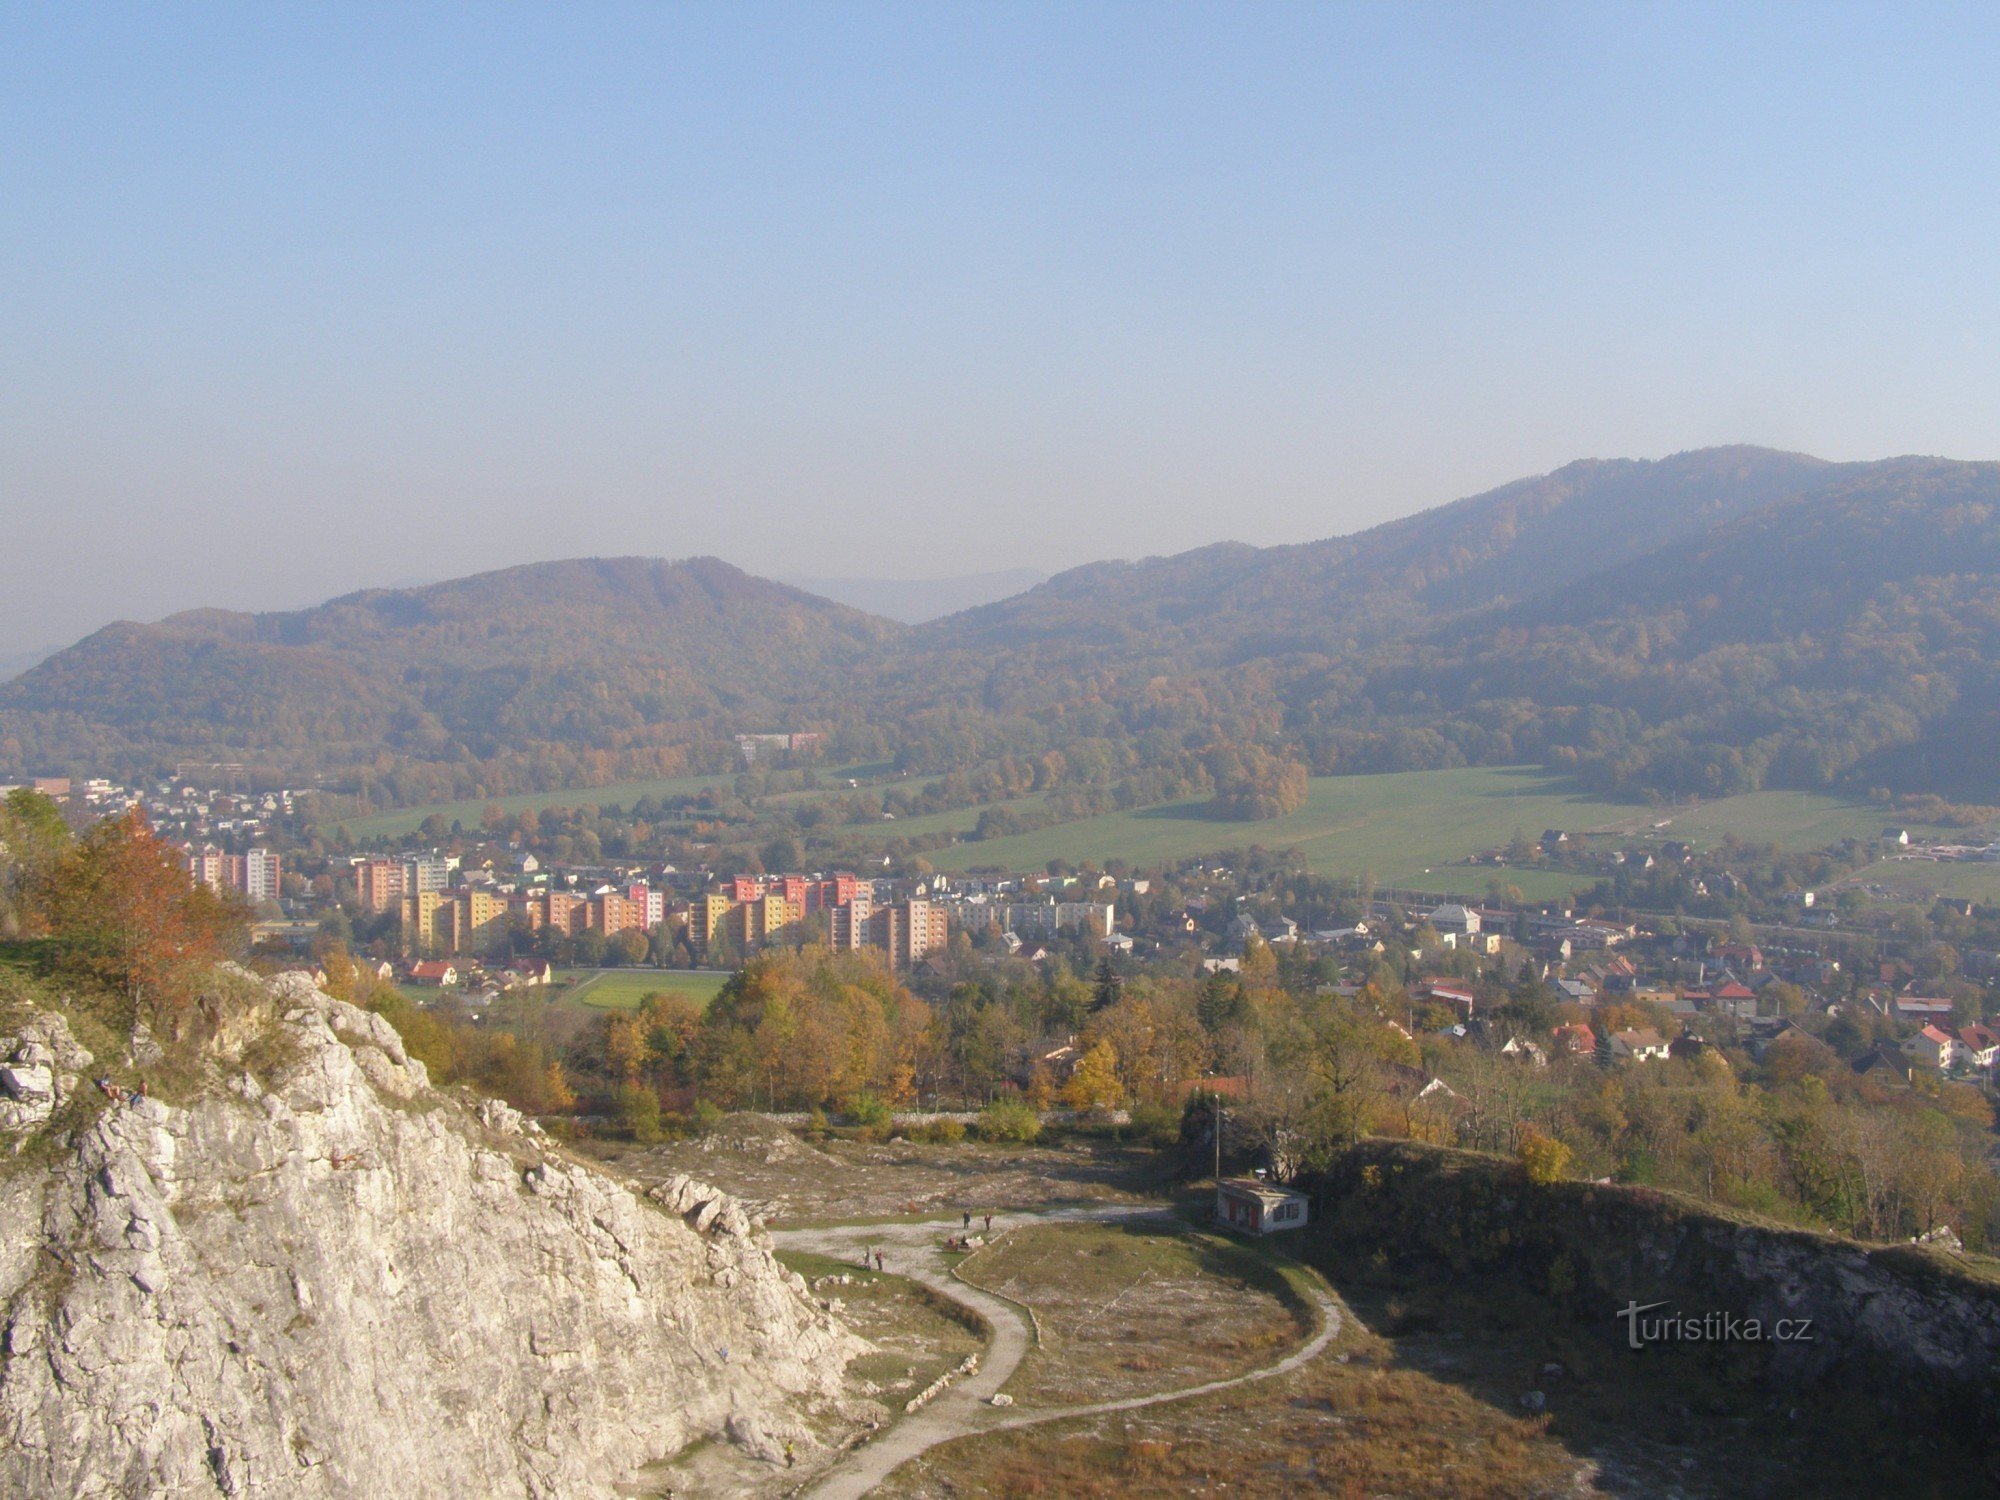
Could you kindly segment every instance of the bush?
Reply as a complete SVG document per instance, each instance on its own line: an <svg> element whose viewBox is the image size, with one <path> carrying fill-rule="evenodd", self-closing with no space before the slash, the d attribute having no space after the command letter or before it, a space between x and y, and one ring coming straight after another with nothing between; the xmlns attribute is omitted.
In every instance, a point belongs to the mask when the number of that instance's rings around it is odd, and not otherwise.
<svg viewBox="0 0 2000 1500"><path fill-rule="evenodd" d="M865 1092L854 1097L846 1111L849 1118L855 1125L880 1132L886 1132L893 1122L892 1112L887 1104L874 1094Z"/></svg>
<svg viewBox="0 0 2000 1500"><path fill-rule="evenodd" d="M614 1113L619 1125L635 1142L652 1143L661 1139L659 1100L651 1091L640 1086L628 1084L619 1088L614 1098Z"/></svg>
<svg viewBox="0 0 2000 1500"><path fill-rule="evenodd" d="M981 1113L977 1123L977 1132L983 1140L1028 1143L1039 1137L1042 1122L1036 1111L1021 1101L1002 1099L989 1104Z"/></svg>
<svg viewBox="0 0 2000 1500"><path fill-rule="evenodd" d="M1155 1148L1164 1149L1178 1144L1181 1136L1181 1116L1170 1107L1162 1104L1147 1104L1133 1107L1130 1112L1131 1128L1138 1139Z"/></svg>
<svg viewBox="0 0 2000 1500"><path fill-rule="evenodd" d="M1535 1130L1531 1129L1523 1136L1516 1154L1530 1182L1540 1185L1546 1185L1562 1180L1570 1165L1572 1156L1570 1148L1561 1141Z"/></svg>
<svg viewBox="0 0 2000 1500"><path fill-rule="evenodd" d="M696 1134L705 1135L713 1131L724 1117L724 1111L710 1101L704 1100L696 1100L691 1113L690 1122Z"/></svg>
<svg viewBox="0 0 2000 1500"><path fill-rule="evenodd" d="M928 1144L951 1145L961 1143L966 1137L966 1128L961 1122L949 1119L941 1119L913 1128L909 1133L911 1139Z"/></svg>

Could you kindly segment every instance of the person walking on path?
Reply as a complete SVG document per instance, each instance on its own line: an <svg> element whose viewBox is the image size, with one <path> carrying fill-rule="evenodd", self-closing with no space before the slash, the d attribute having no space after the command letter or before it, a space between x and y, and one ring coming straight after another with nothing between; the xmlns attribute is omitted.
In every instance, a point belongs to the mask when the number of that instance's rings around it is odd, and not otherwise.
<svg viewBox="0 0 2000 1500"><path fill-rule="evenodd" d="M984 1228L986 1233L990 1236L993 1217L991 1213L984 1214Z"/></svg>
<svg viewBox="0 0 2000 1500"><path fill-rule="evenodd" d="M967 1210L963 1212L963 1228L969 1231L971 1218L970 1210Z"/></svg>
<svg viewBox="0 0 2000 1500"><path fill-rule="evenodd" d="M884 1268L884 1255L879 1249L873 1253L877 1272L882 1272Z"/></svg>

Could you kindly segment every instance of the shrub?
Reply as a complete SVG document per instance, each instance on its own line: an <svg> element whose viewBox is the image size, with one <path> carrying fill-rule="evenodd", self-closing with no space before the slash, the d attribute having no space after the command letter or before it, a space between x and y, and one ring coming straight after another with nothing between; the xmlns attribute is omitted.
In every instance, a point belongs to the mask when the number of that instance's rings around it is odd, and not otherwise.
<svg viewBox="0 0 2000 1500"><path fill-rule="evenodd" d="M637 1085L630 1084L619 1087L614 1100L614 1114L621 1128L628 1132L633 1140L642 1143L657 1142L661 1137L659 1100L650 1090Z"/></svg>
<svg viewBox="0 0 2000 1500"><path fill-rule="evenodd" d="M705 1135L713 1131L724 1117L724 1111L710 1101L697 1099L692 1109L690 1121L696 1134Z"/></svg>
<svg viewBox="0 0 2000 1500"><path fill-rule="evenodd" d="M1156 1148L1162 1149L1178 1144L1181 1132L1181 1117L1171 1107L1161 1104L1148 1104L1134 1107L1130 1112L1131 1126L1137 1138Z"/></svg>
<svg viewBox="0 0 2000 1500"><path fill-rule="evenodd" d="M976 1126L979 1135L983 1140L1026 1143L1034 1141L1040 1133L1041 1121L1036 1111L1021 1101L1002 1099L989 1104L981 1113Z"/></svg>
<svg viewBox="0 0 2000 1500"><path fill-rule="evenodd" d="M913 1128L909 1133L911 1139L930 1144L950 1145L962 1142L966 1134L965 1126L956 1120L941 1119Z"/></svg>
<svg viewBox="0 0 2000 1500"><path fill-rule="evenodd" d="M849 1118L855 1125L885 1133L893 1121L892 1112L887 1104L874 1094L865 1092L854 1097L846 1111Z"/></svg>
<svg viewBox="0 0 2000 1500"><path fill-rule="evenodd" d="M1537 1130L1531 1129L1523 1135L1516 1155L1530 1182L1540 1185L1547 1185L1561 1180L1570 1166L1572 1152L1566 1144Z"/></svg>

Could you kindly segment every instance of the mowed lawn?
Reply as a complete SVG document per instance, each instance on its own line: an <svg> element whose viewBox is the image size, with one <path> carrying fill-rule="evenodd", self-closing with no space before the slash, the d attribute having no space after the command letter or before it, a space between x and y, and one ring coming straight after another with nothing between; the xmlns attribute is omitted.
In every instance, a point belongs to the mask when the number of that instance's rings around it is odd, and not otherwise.
<svg viewBox="0 0 2000 1500"><path fill-rule="evenodd" d="M1521 887L1530 898L1559 894L1584 880L1572 873L1464 865L1468 854L1506 844L1517 829L1533 840L1548 828L1716 844L1728 832L1793 848L1816 848L1849 836L1874 836L1884 824L1884 813L1864 801L1808 792L1763 791L1688 808L1668 809L1606 799L1536 768L1484 768L1313 779L1305 807L1287 817L1254 823L1220 822L1204 816L1200 801L1106 815L1003 839L963 843L927 856L939 869L1038 869L1054 858L1077 863L1119 858L1139 867L1250 845L1301 849L1316 873L1345 877L1371 875L1383 883L1480 894L1496 876Z"/></svg>
<svg viewBox="0 0 2000 1500"><path fill-rule="evenodd" d="M559 973L558 981L572 985L561 999L596 1009L635 1010L646 995L661 992L685 997L705 1007L732 975L725 971L619 969Z"/></svg>

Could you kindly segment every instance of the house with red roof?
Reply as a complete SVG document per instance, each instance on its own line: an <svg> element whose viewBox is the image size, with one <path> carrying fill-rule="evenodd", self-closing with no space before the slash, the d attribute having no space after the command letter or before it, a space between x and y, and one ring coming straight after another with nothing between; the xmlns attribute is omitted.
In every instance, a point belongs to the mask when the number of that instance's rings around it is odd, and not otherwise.
<svg viewBox="0 0 2000 1500"><path fill-rule="evenodd" d="M1958 1060L1977 1068L1992 1069L2000 1058L2000 1033L1982 1023L1974 1023L1959 1029L1956 1035Z"/></svg>
<svg viewBox="0 0 2000 1500"><path fill-rule="evenodd" d="M1914 1059L1934 1069L1942 1069L1950 1063L1955 1053L1956 1041L1950 1033L1934 1024L1927 1024L1915 1035L1906 1040L1903 1045L1905 1052Z"/></svg>
<svg viewBox="0 0 2000 1500"><path fill-rule="evenodd" d="M1597 1039L1594 1030L1587 1024L1581 1022L1556 1026L1553 1030L1553 1046L1558 1056L1571 1055L1592 1056L1596 1053Z"/></svg>

